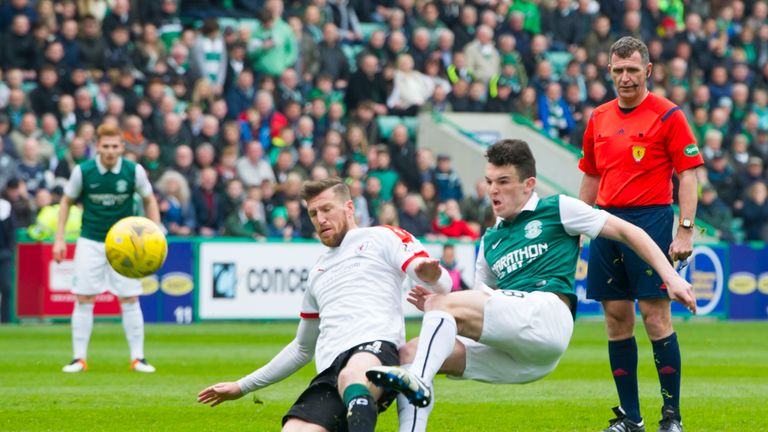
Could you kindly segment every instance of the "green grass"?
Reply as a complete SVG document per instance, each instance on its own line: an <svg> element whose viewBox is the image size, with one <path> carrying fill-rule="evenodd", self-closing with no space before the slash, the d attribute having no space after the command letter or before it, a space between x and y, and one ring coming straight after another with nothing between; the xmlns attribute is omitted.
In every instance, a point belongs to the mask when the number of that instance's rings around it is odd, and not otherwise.
<svg viewBox="0 0 768 432"><path fill-rule="evenodd" d="M196 392L212 383L239 378L267 361L293 337L294 323L250 323L204 324L188 326L158 325L147 326L146 353L159 372L149 375L129 372L127 347L120 324L97 322L91 342L88 373L71 375L62 373L59 368L70 358L70 338L68 325L32 325L0 327L0 431L136 431L279 430L280 419L314 374L314 363L283 382L256 393L264 404L254 404L250 396L213 409L195 403ZM430 431L594 431L606 426L617 400L608 366L605 337L602 323L579 321L570 348L555 372L541 381L525 385L496 385L440 379L436 380L437 404L430 421ZM768 341L768 323L688 322L675 324L683 347L683 414L687 431L768 431ZM649 431L655 431L661 402L650 346L639 328L640 388L642 407ZM379 431L396 431L396 409L390 409L379 418ZM409 335L416 335L418 322L408 325Z"/></svg>

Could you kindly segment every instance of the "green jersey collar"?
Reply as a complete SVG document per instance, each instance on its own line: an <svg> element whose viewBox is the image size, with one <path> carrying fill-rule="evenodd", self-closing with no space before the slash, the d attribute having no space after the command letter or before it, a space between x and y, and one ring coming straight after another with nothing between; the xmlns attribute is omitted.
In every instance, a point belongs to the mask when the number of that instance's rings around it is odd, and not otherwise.
<svg viewBox="0 0 768 432"><path fill-rule="evenodd" d="M99 174L103 175L107 172L107 168L102 165L100 161L100 157L98 155L95 159L96 164ZM121 169L122 163L122 157L120 157L110 171L115 174L119 174Z"/></svg>
<svg viewBox="0 0 768 432"><path fill-rule="evenodd" d="M527 211L534 211L537 207L540 200L538 194L534 191L531 195L529 199L523 207L520 213ZM497 221L497 227L503 227L510 226L515 220L508 221L498 216Z"/></svg>

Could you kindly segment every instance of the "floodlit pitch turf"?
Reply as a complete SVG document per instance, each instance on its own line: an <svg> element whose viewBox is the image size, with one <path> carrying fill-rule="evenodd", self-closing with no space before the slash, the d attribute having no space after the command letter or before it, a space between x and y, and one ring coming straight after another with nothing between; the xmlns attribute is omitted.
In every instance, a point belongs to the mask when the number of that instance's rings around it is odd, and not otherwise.
<svg viewBox="0 0 768 432"><path fill-rule="evenodd" d="M260 323L204 324L187 326L155 325L147 326L147 357L159 372L149 375L131 372L122 327L114 323L97 323L91 342L88 373L69 375L59 371L70 357L70 337L68 325L32 325L0 327L0 431L124 431L279 430L280 419L314 374L313 363L283 382L255 393L264 403L256 405L251 396L213 408L195 403L196 393L205 386L219 381L236 379L264 363L294 337L295 323ZM602 323L578 321L570 348L555 373L537 383L515 386L453 381L440 378L436 381L437 405L432 417L430 431L595 431L605 427L617 400L609 370ZM768 431L768 338L768 323L697 322L676 324L683 349L683 414L686 431ZM661 401L650 346L643 331L639 329L640 389L647 430L655 432ZM396 411L393 407L380 417L377 430L396 431ZM409 335L416 335L418 323L409 324Z"/></svg>

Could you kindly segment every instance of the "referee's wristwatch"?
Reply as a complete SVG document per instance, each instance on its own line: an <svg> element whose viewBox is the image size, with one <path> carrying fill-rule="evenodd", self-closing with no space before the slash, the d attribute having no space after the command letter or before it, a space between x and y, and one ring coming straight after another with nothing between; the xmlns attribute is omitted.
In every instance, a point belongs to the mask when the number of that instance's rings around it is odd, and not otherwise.
<svg viewBox="0 0 768 432"><path fill-rule="evenodd" d="M693 229L694 225L694 223L692 219L686 218L681 218L679 222L679 226L680 228L689 229L687 230Z"/></svg>

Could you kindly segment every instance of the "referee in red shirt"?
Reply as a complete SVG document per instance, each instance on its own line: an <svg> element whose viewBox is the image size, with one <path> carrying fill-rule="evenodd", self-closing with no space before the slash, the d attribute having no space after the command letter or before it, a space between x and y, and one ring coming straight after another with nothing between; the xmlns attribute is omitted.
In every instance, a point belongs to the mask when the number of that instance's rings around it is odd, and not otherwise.
<svg viewBox="0 0 768 432"><path fill-rule="evenodd" d="M586 129L579 168L585 173L580 189L580 198L589 204L594 204L644 229L674 261L687 259L692 254L693 228L697 199L696 167L704 165L694 136L681 109L665 98L650 93L645 84L652 70L647 47L641 40L624 36L611 46L609 70L619 97L594 109ZM634 335L635 311L634 300L638 301L646 331L652 343L663 401L659 431L683 431L679 407L681 359L677 337L672 327L670 301L662 279L630 249L619 242L599 238L591 241L587 282L587 297L601 302L604 310L609 342L609 358L621 406L613 409L617 416L605 432L632 432L645 430L639 406L637 372L638 353ZM672 238L674 215L671 205L673 192L672 173L677 173L680 185L678 195L680 215L676 237Z"/></svg>

